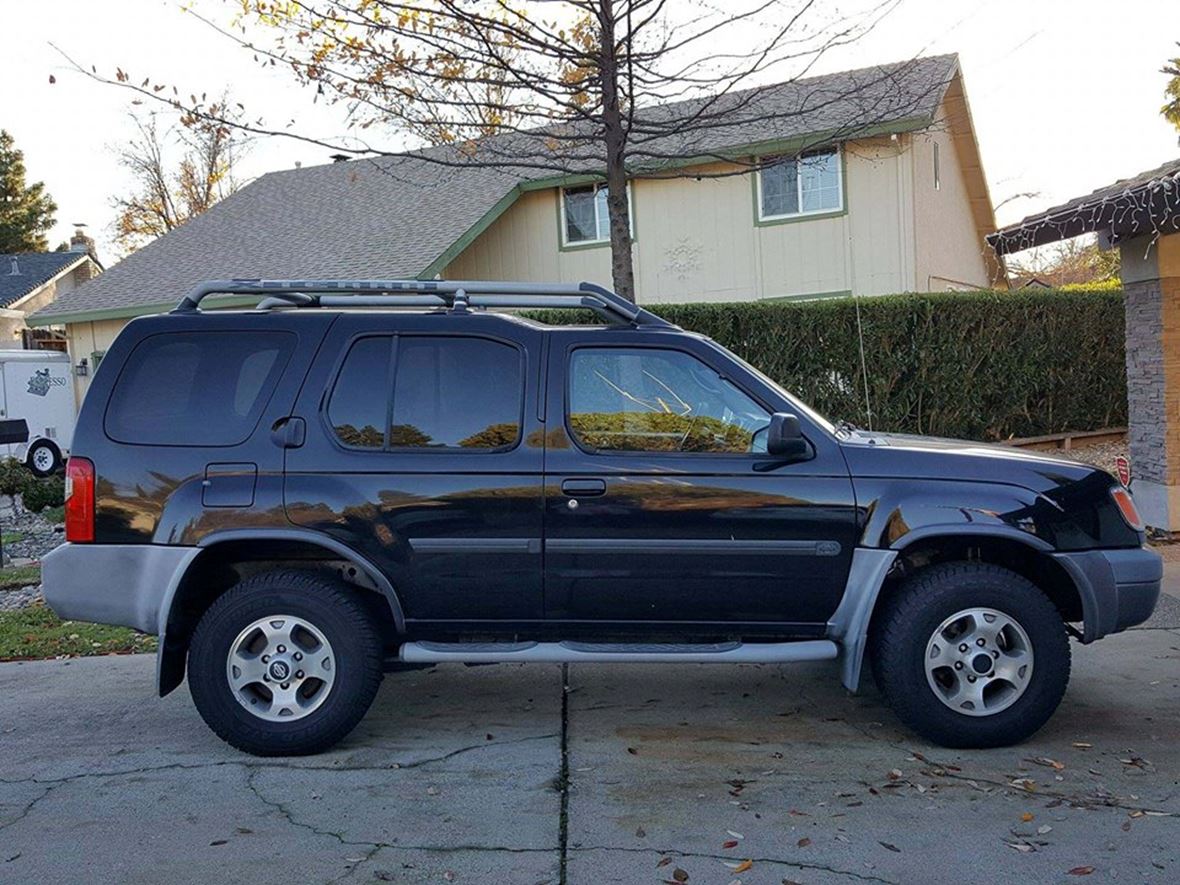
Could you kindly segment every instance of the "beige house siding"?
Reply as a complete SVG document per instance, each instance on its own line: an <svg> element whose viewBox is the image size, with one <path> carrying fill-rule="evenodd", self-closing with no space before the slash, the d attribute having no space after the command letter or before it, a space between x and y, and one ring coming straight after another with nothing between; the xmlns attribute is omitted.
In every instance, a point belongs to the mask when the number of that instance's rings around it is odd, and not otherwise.
<svg viewBox="0 0 1180 885"><path fill-rule="evenodd" d="M636 240L634 246L637 298L645 303L697 300L719 302L849 292L880 294L915 288L913 169L907 153L909 138L849 142L843 149L846 202L844 213L759 225L752 176L731 165L704 165L679 178L633 181L632 193ZM609 249L604 246L560 249L558 188L527 192L446 268L442 276L452 279L519 279L535 281L610 281Z"/></svg>
<svg viewBox="0 0 1180 885"><path fill-rule="evenodd" d="M917 290L936 291L969 287L985 287L989 285L989 273L985 257L986 244L980 236L972 212L967 178L952 135L947 127L936 127L913 136L912 165ZM934 158L936 144L939 158L939 188L935 189ZM937 115L940 120L947 120L946 108Z"/></svg>
<svg viewBox="0 0 1180 885"><path fill-rule="evenodd" d="M123 318L117 319L66 324L68 349L72 362L76 365L83 359L87 360L90 370L87 376L74 376L76 403L80 406L94 373L93 354L106 352L120 332L130 320Z"/></svg>

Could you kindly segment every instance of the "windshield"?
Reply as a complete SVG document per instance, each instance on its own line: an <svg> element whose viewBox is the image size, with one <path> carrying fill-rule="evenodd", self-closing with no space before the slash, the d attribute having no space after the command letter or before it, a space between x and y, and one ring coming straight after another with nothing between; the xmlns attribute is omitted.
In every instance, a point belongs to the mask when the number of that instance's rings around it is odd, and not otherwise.
<svg viewBox="0 0 1180 885"><path fill-rule="evenodd" d="M736 354L711 339L706 339L713 346L753 374L789 402L798 415L805 416L830 434L835 434L837 428L826 418L796 398L763 372Z"/></svg>

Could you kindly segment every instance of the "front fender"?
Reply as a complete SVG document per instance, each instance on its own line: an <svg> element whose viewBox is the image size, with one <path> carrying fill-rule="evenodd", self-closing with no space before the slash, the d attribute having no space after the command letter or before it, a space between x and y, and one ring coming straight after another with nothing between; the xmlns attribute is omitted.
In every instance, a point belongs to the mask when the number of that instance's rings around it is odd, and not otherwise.
<svg viewBox="0 0 1180 885"><path fill-rule="evenodd" d="M1004 536L1041 550L1054 550L1051 523L1046 519L1047 511L1061 509L1042 495L1019 486L988 483L933 480L887 480L859 479L855 482L857 503L862 522L860 546L877 549L900 549L924 537L947 534Z"/></svg>

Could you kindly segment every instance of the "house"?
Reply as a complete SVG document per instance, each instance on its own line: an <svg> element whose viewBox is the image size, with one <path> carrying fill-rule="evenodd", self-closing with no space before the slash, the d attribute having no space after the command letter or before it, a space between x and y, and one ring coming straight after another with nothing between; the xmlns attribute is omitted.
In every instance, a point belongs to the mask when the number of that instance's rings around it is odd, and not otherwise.
<svg viewBox="0 0 1180 885"><path fill-rule="evenodd" d="M710 110L718 124L659 148L680 160L632 170L629 188L637 301L646 304L700 300L716 302L974 288L1003 282L1001 266L983 240L996 227L956 55L944 55L779 84L718 97ZM455 147L438 147L416 152L270 173L125 259L97 279L39 312L32 322L65 328L74 359L96 362L125 322L133 316L168 309L196 281L211 278L449 278L611 281L610 251L606 236L604 188L592 177L459 163ZM513 135L493 136L495 149L510 156ZM653 108L653 116L686 105Z"/></svg>
<svg viewBox="0 0 1180 885"><path fill-rule="evenodd" d="M30 328L26 321L30 315L54 303L56 299L73 291L102 272L102 267L95 258L93 241L79 229L75 234L68 250L45 253L0 253L0 349L66 349L66 339L61 332L48 327Z"/></svg>
<svg viewBox="0 0 1180 885"><path fill-rule="evenodd" d="M1180 532L1180 157L1145 172L1110 184L997 231L987 239L1000 257L1085 234L1096 234L1101 247L1119 249L1126 315L1125 328L1131 487L1139 510L1147 526L1168 533Z"/></svg>

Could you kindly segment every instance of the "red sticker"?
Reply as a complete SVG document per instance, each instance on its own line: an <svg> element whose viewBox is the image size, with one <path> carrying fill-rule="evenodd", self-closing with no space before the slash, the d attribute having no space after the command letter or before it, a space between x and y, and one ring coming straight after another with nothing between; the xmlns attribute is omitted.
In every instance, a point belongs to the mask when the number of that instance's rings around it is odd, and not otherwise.
<svg viewBox="0 0 1180 885"><path fill-rule="evenodd" d="M1124 456L1118 456L1116 459L1116 468L1118 477L1121 483L1125 486L1130 485L1131 475L1130 464L1128 458Z"/></svg>

